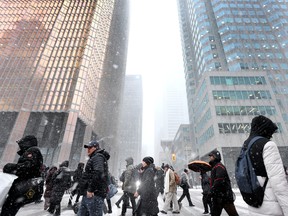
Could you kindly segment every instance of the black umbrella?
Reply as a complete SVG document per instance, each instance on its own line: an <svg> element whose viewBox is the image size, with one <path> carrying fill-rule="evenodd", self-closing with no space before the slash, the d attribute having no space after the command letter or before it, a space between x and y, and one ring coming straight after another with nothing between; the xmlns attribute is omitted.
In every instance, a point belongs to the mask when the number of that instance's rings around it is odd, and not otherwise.
<svg viewBox="0 0 288 216"><path fill-rule="evenodd" d="M194 161L193 161L188 164L188 168L195 172L199 172L201 171L206 172L211 170L212 168L210 164L204 161L198 160Z"/></svg>

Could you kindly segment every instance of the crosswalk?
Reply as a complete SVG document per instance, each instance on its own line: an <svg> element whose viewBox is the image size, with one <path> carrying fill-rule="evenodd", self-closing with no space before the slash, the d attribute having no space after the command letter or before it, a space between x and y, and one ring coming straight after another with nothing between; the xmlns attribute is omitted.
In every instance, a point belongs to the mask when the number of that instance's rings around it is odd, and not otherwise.
<svg viewBox="0 0 288 216"><path fill-rule="evenodd" d="M187 203L186 197L182 202L182 207L180 213L174 215L191 216L195 216L202 215L204 210L202 202L202 189L190 189L190 193L192 201L195 206L193 207L189 206L188 201ZM43 209L43 202L36 204L31 204L27 205L19 210L17 216L52 216L48 212ZM235 205L239 215L244 216L248 216L247 206L243 200L239 192L235 191L236 196ZM65 194L61 203L61 216L75 216L73 210L67 207L68 204L69 194ZM121 213L121 208L116 207L115 203L121 196L123 193L120 188L119 191L111 200L112 202L112 214L105 214L108 216L119 216ZM158 201L159 210L162 210L164 204L163 197L159 194ZM132 216L132 209L127 209L126 216ZM179 187L177 194L178 198L182 195L182 191ZM227 216L227 212L223 211L222 215ZM168 215L173 215L172 211L168 211ZM165 214L159 213L160 216Z"/></svg>

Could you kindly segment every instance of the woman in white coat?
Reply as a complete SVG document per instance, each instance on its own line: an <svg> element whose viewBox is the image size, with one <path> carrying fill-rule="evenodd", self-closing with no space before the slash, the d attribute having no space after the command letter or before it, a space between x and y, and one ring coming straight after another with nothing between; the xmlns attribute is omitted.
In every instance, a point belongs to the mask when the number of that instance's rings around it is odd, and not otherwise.
<svg viewBox="0 0 288 216"><path fill-rule="evenodd" d="M266 178L268 178L264 196L263 203L259 208L255 208L251 206L248 206L249 214L255 216L264 216L268 215L272 216L288 216L288 183L287 183L282 161L278 148L275 142L271 141L272 136L278 128L270 119L261 115L253 118L251 125L251 130L250 135L246 141L244 142L244 146L248 144L251 139L256 136L262 136L263 138L258 139L252 146L249 154L254 168L260 184L263 186Z"/></svg>

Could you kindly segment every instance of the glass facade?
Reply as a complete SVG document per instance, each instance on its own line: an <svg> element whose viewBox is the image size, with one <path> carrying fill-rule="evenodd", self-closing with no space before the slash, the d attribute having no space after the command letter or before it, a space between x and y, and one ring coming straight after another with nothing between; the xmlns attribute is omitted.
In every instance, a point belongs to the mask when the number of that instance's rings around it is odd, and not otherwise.
<svg viewBox="0 0 288 216"><path fill-rule="evenodd" d="M0 4L0 18L1 22L0 31L0 112L5 113L29 113L26 117L17 116L14 124L21 124L23 129L8 129L11 135L0 143L1 149L0 155L5 152L10 154L15 147L14 139L18 139L29 132L37 135L42 144L47 142L41 139L41 133L47 129L47 124L40 123L36 131L27 130L31 121L49 122L61 116L66 116L60 124L61 132L58 138L53 135L53 139L59 140L54 142L50 140L41 150L50 152L47 148L54 147L57 143L59 152L59 159L70 159L71 144L77 140L74 133L80 125L94 128L96 105L102 73L114 5L114 0L91 1L51 0L36 1L26 0L20 1L2 0ZM48 114L38 116L39 112ZM58 129L54 124L55 128L51 132ZM82 139L84 133L82 129ZM50 162L58 159L54 158Z"/></svg>

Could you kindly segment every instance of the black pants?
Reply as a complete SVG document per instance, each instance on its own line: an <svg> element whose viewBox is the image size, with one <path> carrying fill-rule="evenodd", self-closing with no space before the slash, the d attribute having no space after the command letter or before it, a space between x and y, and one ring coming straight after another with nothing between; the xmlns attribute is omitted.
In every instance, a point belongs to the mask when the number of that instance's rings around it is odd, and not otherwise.
<svg viewBox="0 0 288 216"><path fill-rule="evenodd" d="M19 210L23 205L18 203L17 200L17 198L12 196L8 196L3 205L2 208L0 216L15 216Z"/></svg>
<svg viewBox="0 0 288 216"><path fill-rule="evenodd" d="M127 210L127 206L129 205L129 199L130 199L132 206L132 213L133 211L132 215L134 215L134 211L136 210L136 203L135 198L133 193L125 192L124 193L123 202L122 206L122 210L121 215L125 215Z"/></svg>
<svg viewBox="0 0 288 216"><path fill-rule="evenodd" d="M222 212L223 209L225 209L225 210L229 216L238 216L238 214L234 204L232 201L229 201L229 202L222 198L218 197L212 197L212 203L211 216L220 216Z"/></svg>
<svg viewBox="0 0 288 216"><path fill-rule="evenodd" d="M209 195L207 194L203 194L202 200L204 208L205 213L206 212L209 212L208 205L209 207L211 212L211 199Z"/></svg>
<svg viewBox="0 0 288 216"><path fill-rule="evenodd" d="M193 205L190 197L189 188L188 187L184 187L183 190L183 192L179 200L178 199L179 204L185 197L185 195L188 201L190 206Z"/></svg>

